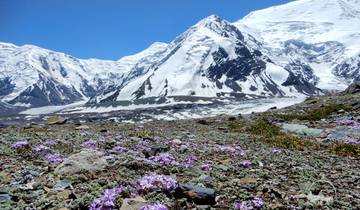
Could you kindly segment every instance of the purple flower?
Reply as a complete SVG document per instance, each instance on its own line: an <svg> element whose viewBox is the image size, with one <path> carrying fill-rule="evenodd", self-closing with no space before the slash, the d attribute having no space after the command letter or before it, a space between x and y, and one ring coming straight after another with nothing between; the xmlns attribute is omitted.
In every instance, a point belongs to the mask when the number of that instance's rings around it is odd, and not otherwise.
<svg viewBox="0 0 360 210"><path fill-rule="evenodd" d="M38 152L48 151L51 149L49 147L42 145L38 145L40 146L36 146L32 148L33 151Z"/></svg>
<svg viewBox="0 0 360 210"><path fill-rule="evenodd" d="M89 210L110 210L114 208L115 208L115 204L117 196L127 190L127 188L123 186L119 186L121 187L110 189L105 189L102 197L94 199L94 200L89 207Z"/></svg>
<svg viewBox="0 0 360 210"><path fill-rule="evenodd" d="M141 208L140 210L168 210L168 209L165 205L161 204L155 204L151 205L147 205Z"/></svg>
<svg viewBox="0 0 360 210"><path fill-rule="evenodd" d="M48 154L44 156L46 157L44 157L49 163L53 164L57 164L63 162L63 158L60 154L54 153L56 154Z"/></svg>
<svg viewBox="0 0 360 210"><path fill-rule="evenodd" d="M176 159L169 154L167 153L162 153L157 156L149 158L152 161L156 163L158 163L165 166L174 165L178 165L178 162L175 160Z"/></svg>
<svg viewBox="0 0 360 210"><path fill-rule="evenodd" d="M243 167L248 168L250 168L252 165L251 161L247 160L245 160L240 163Z"/></svg>
<svg viewBox="0 0 360 210"><path fill-rule="evenodd" d="M106 155L108 156L104 156L104 159L108 161L112 161L116 158L112 155Z"/></svg>
<svg viewBox="0 0 360 210"><path fill-rule="evenodd" d="M182 163L182 164L185 168L189 168L193 166L198 159L196 155L191 155L187 157L186 157Z"/></svg>
<svg viewBox="0 0 360 210"><path fill-rule="evenodd" d="M360 139L350 138L352 137L348 137L344 139L344 143L347 144L356 145L360 146Z"/></svg>
<svg viewBox="0 0 360 210"><path fill-rule="evenodd" d="M115 146L112 150L113 153L120 154L128 151L128 149L121 146Z"/></svg>
<svg viewBox="0 0 360 210"><path fill-rule="evenodd" d="M235 202L234 207L234 209L239 210L249 210L253 209L251 205L246 201L242 201L244 202L239 203L241 202Z"/></svg>
<svg viewBox="0 0 360 210"><path fill-rule="evenodd" d="M230 153L234 156L240 155L243 156L245 155L245 153L240 146L233 144L235 145L221 145L215 144L214 146L216 150L221 151L219 152Z"/></svg>
<svg viewBox="0 0 360 210"><path fill-rule="evenodd" d="M258 197L254 197L252 201L254 207L260 209L258 208L262 208L264 205L264 201L262 199Z"/></svg>
<svg viewBox="0 0 360 210"><path fill-rule="evenodd" d="M13 144L12 147L16 149L21 149L27 147L29 144L27 140L21 140L23 141L19 141Z"/></svg>
<svg viewBox="0 0 360 210"><path fill-rule="evenodd" d="M282 151L278 149L273 149L272 152L274 154L280 154Z"/></svg>
<svg viewBox="0 0 360 210"><path fill-rule="evenodd" d="M264 204L264 202L261 198L257 197L254 197L251 201L235 202L234 207L234 209L241 210L251 210L255 208L255 209L259 209L263 208Z"/></svg>
<svg viewBox="0 0 360 210"><path fill-rule="evenodd" d="M50 145L56 145L60 142L59 141L58 139L50 139L52 140L47 140L45 144Z"/></svg>
<svg viewBox="0 0 360 210"><path fill-rule="evenodd" d="M336 123L337 125L342 126L348 126L358 128L360 128L360 122L354 120L344 119L342 120L337 120Z"/></svg>
<svg viewBox="0 0 360 210"><path fill-rule="evenodd" d="M81 144L80 145L81 147L86 148L90 150L97 151L99 151L99 149L96 145L97 142L93 140L89 140L85 142L84 142Z"/></svg>
<svg viewBox="0 0 360 210"><path fill-rule="evenodd" d="M177 187L177 184L176 180L169 176L163 175L153 174L149 174L151 175L146 175L141 178L137 181L139 191L148 192L157 191L159 190L164 191L166 192L171 191Z"/></svg>
<svg viewBox="0 0 360 210"><path fill-rule="evenodd" d="M201 167L202 170L205 171L211 171L212 169L211 165L209 164L203 164Z"/></svg>

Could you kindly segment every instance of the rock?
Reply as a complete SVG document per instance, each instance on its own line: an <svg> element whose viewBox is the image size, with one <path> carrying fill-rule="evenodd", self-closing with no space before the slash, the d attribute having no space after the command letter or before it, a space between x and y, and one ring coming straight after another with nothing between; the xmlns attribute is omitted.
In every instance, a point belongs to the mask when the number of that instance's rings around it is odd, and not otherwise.
<svg viewBox="0 0 360 210"><path fill-rule="evenodd" d="M240 185L252 184L256 184L257 183L257 179L252 177L247 177L239 179L239 181L238 181Z"/></svg>
<svg viewBox="0 0 360 210"><path fill-rule="evenodd" d="M228 121L235 121L236 119L236 117L232 116L228 118Z"/></svg>
<svg viewBox="0 0 360 210"><path fill-rule="evenodd" d="M81 172L93 172L100 171L106 168L107 164L107 161L103 158L101 153L95 151L85 150L78 153L74 154L67 158L55 169L55 173L61 175L68 175L77 174Z"/></svg>
<svg viewBox="0 0 360 210"><path fill-rule="evenodd" d="M198 205L212 205L217 204L215 200L216 196L215 190L209 188L199 187L188 184L185 185L181 184L176 188L175 193L175 197L178 198L186 198L190 201L193 202Z"/></svg>
<svg viewBox="0 0 360 210"><path fill-rule="evenodd" d="M10 194L2 192L0 192L0 201L8 201L12 199L12 196Z"/></svg>
<svg viewBox="0 0 360 210"><path fill-rule="evenodd" d="M109 131L106 129L102 129L101 128L100 133L105 133Z"/></svg>
<svg viewBox="0 0 360 210"><path fill-rule="evenodd" d="M271 107L270 110L276 110L278 108L275 106L273 107Z"/></svg>
<svg viewBox="0 0 360 210"><path fill-rule="evenodd" d="M229 169L229 167L221 164L216 166L215 167L223 171L228 171Z"/></svg>
<svg viewBox="0 0 360 210"><path fill-rule="evenodd" d="M212 124L208 121L204 119L201 119L196 122L199 124L205 125L209 125Z"/></svg>
<svg viewBox="0 0 360 210"><path fill-rule="evenodd" d="M183 144L183 145L180 146L179 151L181 153L183 153L187 151L188 150L188 146Z"/></svg>
<svg viewBox="0 0 360 210"><path fill-rule="evenodd" d="M208 175L204 174L202 174L198 179L199 182L203 184L204 184L205 187L214 187L214 178Z"/></svg>
<svg viewBox="0 0 360 210"><path fill-rule="evenodd" d="M287 132L293 133L301 135L315 137L319 137L324 130L322 129L310 128L305 125L297 124L292 124L284 123L282 126L283 130L284 130Z"/></svg>
<svg viewBox="0 0 360 210"><path fill-rule="evenodd" d="M1 123L0 124L0 129L4 129L8 127L8 125Z"/></svg>
<svg viewBox="0 0 360 210"><path fill-rule="evenodd" d="M69 190L64 190L62 191L57 193L56 196L59 200L66 200L70 198L70 195L73 193Z"/></svg>
<svg viewBox="0 0 360 210"><path fill-rule="evenodd" d="M65 181L58 181L55 185L54 187L56 191L62 191L66 189L73 189L73 186L69 183Z"/></svg>
<svg viewBox="0 0 360 210"><path fill-rule="evenodd" d="M77 130L86 130L90 129L90 127L86 125L81 125L75 128Z"/></svg>
<svg viewBox="0 0 360 210"><path fill-rule="evenodd" d="M65 124L67 120L67 119L64 118L60 116L52 116L47 119L47 124L52 125L58 125Z"/></svg>
<svg viewBox="0 0 360 210"><path fill-rule="evenodd" d="M360 102L353 102L355 103L351 104L353 110L355 110L360 109Z"/></svg>
<svg viewBox="0 0 360 210"><path fill-rule="evenodd" d="M355 94L360 93L360 81L355 81L342 93L349 94Z"/></svg>
<svg viewBox="0 0 360 210"><path fill-rule="evenodd" d="M128 198L124 199L121 208L120 206L120 210L129 210L140 209L144 206L148 205L149 204L144 198L137 196L139 197L132 198Z"/></svg>
<svg viewBox="0 0 360 210"><path fill-rule="evenodd" d="M143 150L142 152L146 158L148 158L154 156L155 156L160 153L166 152L170 149L166 146L162 145L155 145L151 147Z"/></svg>
<svg viewBox="0 0 360 210"><path fill-rule="evenodd" d="M89 126L85 125L81 125L77 127L76 126L75 130L88 130L91 128Z"/></svg>
<svg viewBox="0 0 360 210"><path fill-rule="evenodd" d="M173 144L177 145L181 145L182 143L182 141L178 139L175 139L171 141Z"/></svg>

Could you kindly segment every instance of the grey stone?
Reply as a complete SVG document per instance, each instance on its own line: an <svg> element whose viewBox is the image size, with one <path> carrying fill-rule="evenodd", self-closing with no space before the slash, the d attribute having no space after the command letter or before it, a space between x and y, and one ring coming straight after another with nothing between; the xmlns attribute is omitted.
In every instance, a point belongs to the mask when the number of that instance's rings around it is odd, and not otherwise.
<svg viewBox="0 0 360 210"><path fill-rule="evenodd" d="M67 158L55 169L55 173L61 175L68 175L77 174L81 172L93 172L100 171L105 169L107 165L107 161L103 158L101 153L94 151L86 150L81 151L81 152L74 154Z"/></svg>
<svg viewBox="0 0 360 210"><path fill-rule="evenodd" d="M296 124L292 124L284 123L282 126L283 130L287 132L294 133L299 135L315 137L320 137L322 132L324 131L323 129L311 128L307 127L306 125Z"/></svg>

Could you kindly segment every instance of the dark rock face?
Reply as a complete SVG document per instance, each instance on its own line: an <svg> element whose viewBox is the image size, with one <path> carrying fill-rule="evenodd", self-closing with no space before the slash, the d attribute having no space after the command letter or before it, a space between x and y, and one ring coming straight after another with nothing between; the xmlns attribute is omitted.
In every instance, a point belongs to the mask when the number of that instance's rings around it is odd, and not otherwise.
<svg viewBox="0 0 360 210"><path fill-rule="evenodd" d="M252 54L248 48L239 42L236 49L236 53L239 57L235 58L237 59L230 60L228 55L225 50L221 48L216 52L212 54L215 64L211 66L208 70L208 77L214 81L219 80L224 74L230 79L234 81L238 80L242 81L246 81L246 77L252 74L258 74L266 68L266 63L259 58L256 52Z"/></svg>
<svg viewBox="0 0 360 210"><path fill-rule="evenodd" d="M37 106L60 105L71 103L81 99L82 95L75 90L74 88L70 88L63 85L56 84L54 81L45 79L46 78L41 77L39 82L28 88L24 91L18 96L14 99L9 102L11 104L21 103L30 104L35 107ZM67 97L64 100L63 96Z"/></svg>
<svg viewBox="0 0 360 210"><path fill-rule="evenodd" d="M9 77L5 77L5 78L0 79L0 97L3 96L10 94L14 89L15 87L15 85L11 83L11 79Z"/></svg>
<svg viewBox="0 0 360 210"><path fill-rule="evenodd" d="M346 94L355 94L360 93L360 81L356 81L350 85L344 92Z"/></svg>
<svg viewBox="0 0 360 210"><path fill-rule="evenodd" d="M313 71L311 67L299 61L295 61L292 63L287 65L285 68L289 73L289 77L287 79L282 85L287 86L294 86L297 91L304 94L309 95L314 95L320 92L321 90L316 87L317 78L316 77L313 73ZM315 82L310 82L312 80Z"/></svg>
<svg viewBox="0 0 360 210"><path fill-rule="evenodd" d="M137 99L145 95L146 91L146 89L149 90L153 89L152 88L151 81L150 83L150 78L148 78L137 91L136 90L133 94L136 98Z"/></svg>
<svg viewBox="0 0 360 210"><path fill-rule="evenodd" d="M346 79L352 80L353 79L356 81L360 81L360 54L347 60L335 67L334 73L338 76L342 77Z"/></svg>

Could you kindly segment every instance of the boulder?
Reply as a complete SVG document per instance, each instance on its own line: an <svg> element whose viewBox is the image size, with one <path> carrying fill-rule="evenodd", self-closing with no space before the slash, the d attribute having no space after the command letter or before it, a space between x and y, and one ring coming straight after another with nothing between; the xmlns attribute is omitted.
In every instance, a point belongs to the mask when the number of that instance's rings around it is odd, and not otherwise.
<svg viewBox="0 0 360 210"><path fill-rule="evenodd" d="M67 119L64 118L60 116L52 116L47 119L47 124L50 125L58 125L65 124L67 120Z"/></svg>
<svg viewBox="0 0 360 210"><path fill-rule="evenodd" d="M180 198L186 198L190 201L193 202L198 205L212 205L216 204L215 197L216 199L216 194L214 189L201 187L196 186L189 184L181 184L176 188L175 193L175 197L179 199Z"/></svg>
<svg viewBox="0 0 360 210"><path fill-rule="evenodd" d="M77 130L86 130L90 129L90 127L86 125L81 125L75 128Z"/></svg>
<svg viewBox="0 0 360 210"><path fill-rule="evenodd" d="M148 148L144 149L142 152L146 158L153 157L151 156L156 156L157 154L166 152L170 149L166 146L162 145L155 145Z"/></svg>
<svg viewBox="0 0 360 210"><path fill-rule="evenodd" d="M83 172L94 172L104 170L107 166L107 161L103 158L101 153L99 152L88 150L84 150L80 152L72 155L65 159L62 164L61 164L55 169L55 173L61 175L70 175L77 174Z"/></svg>

